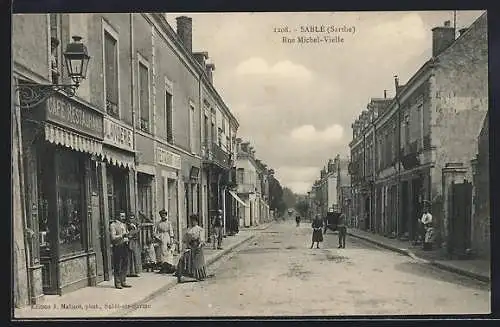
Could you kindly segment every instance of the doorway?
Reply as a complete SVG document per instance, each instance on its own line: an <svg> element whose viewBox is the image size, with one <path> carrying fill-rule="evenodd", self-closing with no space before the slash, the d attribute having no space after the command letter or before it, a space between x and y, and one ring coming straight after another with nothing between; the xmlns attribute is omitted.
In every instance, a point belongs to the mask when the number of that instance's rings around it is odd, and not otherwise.
<svg viewBox="0 0 500 327"><path fill-rule="evenodd" d="M409 185L408 181L406 181L402 183L402 193L401 197L402 201L401 206L401 215L402 216L398 217L400 221L400 229L398 232L399 236L401 236L405 235L408 231L408 218L410 214L409 205Z"/></svg>

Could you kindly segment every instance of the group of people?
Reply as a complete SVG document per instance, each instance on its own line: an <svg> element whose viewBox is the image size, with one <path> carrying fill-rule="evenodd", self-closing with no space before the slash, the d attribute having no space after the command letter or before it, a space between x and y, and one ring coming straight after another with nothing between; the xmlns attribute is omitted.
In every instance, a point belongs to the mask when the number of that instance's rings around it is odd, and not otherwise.
<svg viewBox="0 0 500 327"><path fill-rule="evenodd" d="M177 264L174 258L175 246L180 244L175 240L175 233L167 211L164 209L159 212L160 220L154 227L153 234L141 250L139 237L140 223L136 220L134 215L129 215L128 220L124 211L119 212L117 219L110 224L110 231L112 247L112 254L114 281L115 288L119 289L131 287L126 281L126 277L138 277L143 268L150 269L159 268L159 273L174 273L180 283L184 275L201 281L207 278L203 248L206 244L204 240L204 230L199 224L199 217L195 213L189 217L189 226L183 239L184 248ZM217 216L212 221L214 231L213 248L222 249L223 228L222 221L222 213L219 209Z"/></svg>
<svg viewBox="0 0 500 327"><path fill-rule="evenodd" d="M324 224L324 219L321 219L321 217L318 213L315 217L311 225L313 230L312 237L311 250L316 242L316 248L319 248L319 243L323 242L323 233L324 235L323 229L325 226L325 233L326 231L326 227ZM345 248L345 244L347 231L346 218L345 214L341 214L338 219L337 226L339 242L338 248ZM301 219L300 215L296 215L296 226L300 228L300 223Z"/></svg>
<svg viewBox="0 0 500 327"><path fill-rule="evenodd" d="M435 237L434 232L432 214L431 214L428 206L426 205L423 210L423 214L419 221L424 230L423 250L432 250ZM316 248L319 248L319 243L323 242L323 233L322 229L325 228L326 233L326 224L318 213L313 221L311 227L313 228L311 250L316 242ZM338 232L338 237L339 243L338 248L345 248L347 229L346 218L345 214L340 214L337 223L336 228ZM296 226L299 227L301 218L298 214L296 217Z"/></svg>

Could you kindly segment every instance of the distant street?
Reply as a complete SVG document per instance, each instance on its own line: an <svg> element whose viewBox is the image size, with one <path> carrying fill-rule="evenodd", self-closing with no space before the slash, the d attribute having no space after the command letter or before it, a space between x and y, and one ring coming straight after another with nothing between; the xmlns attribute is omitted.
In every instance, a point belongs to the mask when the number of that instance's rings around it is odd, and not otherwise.
<svg viewBox="0 0 500 327"><path fill-rule="evenodd" d="M337 235L328 231L321 249L309 249L311 236L310 223L302 223L299 229L293 224L288 222L273 225L248 244L214 264L209 270L217 275L201 283L187 282L179 285L150 301L151 308L135 310L128 316L158 316L255 316L288 315L365 315L377 314L394 315L423 314L477 314L490 312L490 294L488 286L472 280L424 264L402 255L375 247L365 242L347 237L347 249L337 249Z"/></svg>

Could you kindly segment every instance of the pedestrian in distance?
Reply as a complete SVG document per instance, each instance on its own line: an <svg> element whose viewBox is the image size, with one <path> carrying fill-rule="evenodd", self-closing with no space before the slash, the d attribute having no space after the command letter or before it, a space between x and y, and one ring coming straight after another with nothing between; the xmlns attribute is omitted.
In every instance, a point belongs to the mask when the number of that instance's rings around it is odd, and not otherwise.
<svg viewBox="0 0 500 327"><path fill-rule="evenodd" d="M339 244L338 248L345 248L346 234L347 234L346 217L343 213L339 216L337 225L338 233Z"/></svg>
<svg viewBox="0 0 500 327"><path fill-rule="evenodd" d="M222 249L223 231L223 224L222 219L223 221L222 214L222 210L217 210L217 215L213 218L212 225L212 230L214 231L213 238L213 249Z"/></svg>
<svg viewBox="0 0 500 327"><path fill-rule="evenodd" d="M182 277L187 276L195 279L198 281L204 280L207 276L203 247L205 243L203 238L204 232L203 228L198 225L199 221L198 215L195 214L190 216L190 226L184 238L185 250L179 260L177 267L176 275L178 283L182 282Z"/></svg>
<svg viewBox="0 0 500 327"><path fill-rule="evenodd" d="M301 218L300 215L296 215L296 226L299 227L300 225Z"/></svg>
<svg viewBox="0 0 500 327"><path fill-rule="evenodd" d="M142 264L140 243L139 239L140 225L136 219L134 214L130 214L127 220L127 226L129 233L128 256L128 272L127 277L138 277L142 271Z"/></svg>
<svg viewBox="0 0 500 327"><path fill-rule="evenodd" d="M126 283L126 278L128 270L128 253L129 249L128 247L129 237L127 227L125 223L126 215L124 211L120 211L117 216L119 216L110 225L110 232L112 247L114 282L115 288L119 289L132 287Z"/></svg>
<svg viewBox="0 0 500 327"><path fill-rule="evenodd" d="M310 248L312 249L314 245L315 242L316 244L316 248L319 248L319 243L324 241L323 240L323 235L322 231L323 223L319 214L317 214L312 224L313 231L312 238L312 243Z"/></svg>

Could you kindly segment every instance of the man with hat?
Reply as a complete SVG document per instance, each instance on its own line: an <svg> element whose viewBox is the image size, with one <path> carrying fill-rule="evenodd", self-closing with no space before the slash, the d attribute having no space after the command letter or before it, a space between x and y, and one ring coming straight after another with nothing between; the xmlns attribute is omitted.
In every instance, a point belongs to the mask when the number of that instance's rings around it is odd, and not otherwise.
<svg viewBox="0 0 500 327"><path fill-rule="evenodd" d="M214 216L212 223L213 230L214 232L213 245L213 249L222 249L223 229L223 220L222 216L223 212L219 209L217 212L216 216Z"/></svg>
<svg viewBox="0 0 500 327"><path fill-rule="evenodd" d="M126 278L128 270L128 248L129 236L127 226L125 223L126 215L124 211L120 211L117 218L110 225L110 231L111 241L113 249L112 253L113 257L113 262L114 284L117 289L132 287L126 283Z"/></svg>

